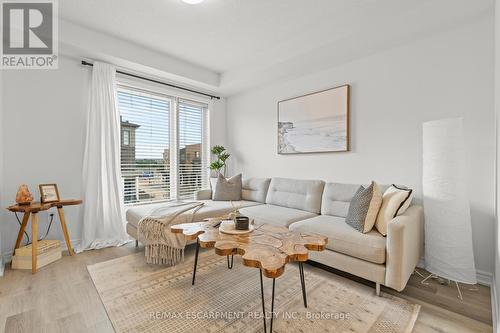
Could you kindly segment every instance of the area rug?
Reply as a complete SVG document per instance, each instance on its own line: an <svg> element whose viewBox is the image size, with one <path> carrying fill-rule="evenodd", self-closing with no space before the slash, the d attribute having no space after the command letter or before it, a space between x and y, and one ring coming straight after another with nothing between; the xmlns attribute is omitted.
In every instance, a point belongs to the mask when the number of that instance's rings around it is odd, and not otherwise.
<svg viewBox="0 0 500 333"><path fill-rule="evenodd" d="M240 258L235 256L233 269L228 270L226 258L209 251L200 254L195 286L191 285L193 258L173 267L164 267L145 264L144 254L140 253L88 266L88 270L114 328L116 332L263 332L263 322L259 270L243 266ZM347 332L354 333L377 332L412 332L420 307L400 298L383 293L381 297L374 296L374 289L324 271L305 265L305 276L307 292L308 308L304 308L298 268L297 264L288 264L283 275L276 280L276 289L274 314L270 314L272 280L264 277L266 308L266 317L274 316L273 332Z"/></svg>

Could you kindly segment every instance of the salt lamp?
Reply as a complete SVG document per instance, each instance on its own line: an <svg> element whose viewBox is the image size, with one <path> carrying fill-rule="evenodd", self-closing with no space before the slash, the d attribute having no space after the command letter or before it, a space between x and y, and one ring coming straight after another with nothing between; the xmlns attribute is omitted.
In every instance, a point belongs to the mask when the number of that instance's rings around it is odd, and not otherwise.
<svg viewBox="0 0 500 333"><path fill-rule="evenodd" d="M30 204L33 200L33 197L26 184L22 184L19 188L16 195L16 203L20 205L26 205Z"/></svg>

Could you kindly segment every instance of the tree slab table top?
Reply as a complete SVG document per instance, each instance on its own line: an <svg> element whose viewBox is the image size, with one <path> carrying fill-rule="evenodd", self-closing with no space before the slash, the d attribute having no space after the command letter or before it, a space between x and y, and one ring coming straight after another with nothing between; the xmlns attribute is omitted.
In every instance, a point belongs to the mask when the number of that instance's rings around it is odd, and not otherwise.
<svg viewBox="0 0 500 333"><path fill-rule="evenodd" d="M214 248L217 254L223 256L227 256L236 254L241 255L245 266L251 267L260 268L265 276L269 278L276 278L282 275L286 264L293 261L300 262L304 262L308 260L308 251L323 251L326 247L328 238L322 235L317 234L292 231L285 227L281 227L264 224L255 227L254 231L244 234L237 235L225 234L214 227L214 222L199 222L175 225L170 228L173 233L181 233L185 236L187 240L196 240L201 248Z"/></svg>
<svg viewBox="0 0 500 333"><path fill-rule="evenodd" d="M60 208L66 206L78 205L82 203L82 200L78 199L67 199L65 200L61 200L48 203L34 202L25 205L19 204L15 204L8 207L6 209L12 212L16 212L27 213L27 212L34 213L47 210L54 207Z"/></svg>

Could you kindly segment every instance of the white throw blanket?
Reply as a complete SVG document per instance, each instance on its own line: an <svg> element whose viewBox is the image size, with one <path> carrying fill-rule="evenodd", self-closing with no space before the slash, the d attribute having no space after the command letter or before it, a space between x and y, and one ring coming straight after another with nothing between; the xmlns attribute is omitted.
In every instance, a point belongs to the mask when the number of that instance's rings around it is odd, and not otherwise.
<svg viewBox="0 0 500 333"><path fill-rule="evenodd" d="M195 213L205 204L202 202L171 201L162 206L153 210L139 221L138 228L138 240L145 245L145 252L146 262L152 264L165 264L174 265L184 259L184 250L186 243L184 235L180 234L175 234L170 231L170 227L175 224L186 223L191 223ZM182 214L190 210L191 214ZM178 218L182 215L182 219Z"/></svg>

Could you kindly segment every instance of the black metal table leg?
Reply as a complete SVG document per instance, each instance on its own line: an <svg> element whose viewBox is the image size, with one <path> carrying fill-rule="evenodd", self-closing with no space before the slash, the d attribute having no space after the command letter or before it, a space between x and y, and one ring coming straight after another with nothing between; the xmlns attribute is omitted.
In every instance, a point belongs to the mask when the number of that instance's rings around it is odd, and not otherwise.
<svg viewBox="0 0 500 333"><path fill-rule="evenodd" d="M299 269L300 279L302 290L303 297L304 307L307 308L307 300L305 282L305 277L304 273L303 264L302 262L299 262Z"/></svg>
<svg viewBox="0 0 500 333"><path fill-rule="evenodd" d="M195 258L193 272L192 281L192 285L194 285L195 281L196 272L198 259L199 249L199 240L197 239L196 245Z"/></svg>
<svg viewBox="0 0 500 333"><path fill-rule="evenodd" d="M259 270L260 274L260 282L261 290L262 308L264 324L264 333L267 333L266 326L266 316L265 307L264 292L263 283L262 270Z"/></svg>
<svg viewBox="0 0 500 333"><path fill-rule="evenodd" d="M229 260L229 256L227 256L227 261L228 269L232 269L233 268L233 264L234 256L232 253L231 257L231 261Z"/></svg>
<svg viewBox="0 0 500 333"><path fill-rule="evenodd" d="M271 311L270 329L270 333L272 333L273 329L273 324L274 312L274 308L275 284L275 278L273 278L272 293Z"/></svg>
<svg viewBox="0 0 500 333"><path fill-rule="evenodd" d="M264 329L264 333L267 333L266 326L266 314L265 309L264 290L262 274L262 270L260 270L260 279L261 289L262 307L263 313ZM272 291L271 309L270 330L269 332L272 333L274 314L274 310L275 290L275 278L273 278Z"/></svg>

